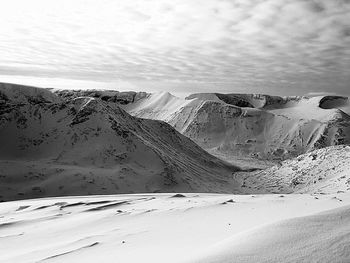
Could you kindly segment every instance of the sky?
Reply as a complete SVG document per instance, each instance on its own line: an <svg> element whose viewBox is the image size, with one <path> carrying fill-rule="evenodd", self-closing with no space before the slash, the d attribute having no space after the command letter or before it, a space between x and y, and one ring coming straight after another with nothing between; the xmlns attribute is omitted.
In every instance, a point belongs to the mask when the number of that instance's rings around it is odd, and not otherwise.
<svg viewBox="0 0 350 263"><path fill-rule="evenodd" d="M76 0L0 0L0 81L43 86L70 88L106 88L124 90L165 91L176 93L213 92L234 93L261 93L281 95L320 94L325 93L350 95L350 0Z"/></svg>

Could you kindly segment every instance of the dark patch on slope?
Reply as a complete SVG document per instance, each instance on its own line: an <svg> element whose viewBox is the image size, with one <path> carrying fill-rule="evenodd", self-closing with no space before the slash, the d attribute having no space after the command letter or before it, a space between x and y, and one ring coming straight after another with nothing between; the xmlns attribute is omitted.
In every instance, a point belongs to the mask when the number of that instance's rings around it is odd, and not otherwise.
<svg viewBox="0 0 350 263"><path fill-rule="evenodd" d="M100 206L86 210L85 210L86 212L91 211L99 211L107 209L114 208L120 206L124 204L128 204L128 202L126 201L120 201L122 202L118 202L114 203L101 206Z"/></svg>
<svg viewBox="0 0 350 263"><path fill-rule="evenodd" d="M214 94L221 100L228 104L229 104L240 107L245 107L254 108L254 106L247 100L241 96L233 94L231 95L216 93Z"/></svg>
<svg viewBox="0 0 350 263"><path fill-rule="evenodd" d="M323 109L332 109L341 107L350 105L349 104L349 100L347 97L337 96L326 96L322 98L319 103L319 107Z"/></svg>
<svg viewBox="0 0 350 263"><path fill-rule="evenodd" d="M73 253L83 249L92 247L97 245L101 243L98 242L95 242L89 245L84 246L77 249L76 249L62 253L48 257L39 261L40 262L41 262L55 258L65 255Z"/></svg>

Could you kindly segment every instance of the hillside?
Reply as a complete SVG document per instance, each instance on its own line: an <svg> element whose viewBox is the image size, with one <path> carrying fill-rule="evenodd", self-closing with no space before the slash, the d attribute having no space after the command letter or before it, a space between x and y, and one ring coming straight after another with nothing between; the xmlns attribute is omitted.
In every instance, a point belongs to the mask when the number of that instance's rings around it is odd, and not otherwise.
<svg viewBox="0 0 350 263"><path fill-rule="evenodd" d="M350 143L350 116L346 113L348 108L348 98L331 96L309 97L282 97L263 95L237 94L194 94L184 99L178 98L168 93L160 93L156 94L149 94L140 100L123 106L129 113L135 116L166 121L179 131L193 140L206 150L224 159L230 160L234 156L239 157L243 156L257 158L265 160L284 160L310 151L328 146Z"/></svg>
<svg viewBox="0 0 350 263"><path fill-rule="evenodd" d="M341 145L337 146L332 146L320 149L304 154L292 159L284 161L279 164L264 170L250 173L237 174L237 178L242 180L241 184L246 188L248 193L308 193L325 194L346 192L350 190L350 146Z"/></svg>
<svg viewBox="0 0 350 263"><path fill-rule="evenodd" d="M236 168L208 154L189 139L179 133L169 125L161 121L133 118L116 104L90 97L63 98L43 89L6 84L0 84L0 164L1 168L0 183L1 200L18 199L35 197L73 195L148 192L231 192L235 183L231 178Z"/></svg>

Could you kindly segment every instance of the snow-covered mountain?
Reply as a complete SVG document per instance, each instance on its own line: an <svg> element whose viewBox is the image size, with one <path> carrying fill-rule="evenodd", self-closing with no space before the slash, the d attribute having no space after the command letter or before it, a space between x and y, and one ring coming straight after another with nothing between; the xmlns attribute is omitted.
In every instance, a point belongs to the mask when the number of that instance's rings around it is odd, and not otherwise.
<svg viewBox="0 0 350 263"><path fill-rule="evenodd" d="M347 190L347 175L340 172L347 170L347 146L323 148L332 145L349 143L349 117L346 112L349 105L347 99L342 97L274 97L263 95L249 95L195 94L185 99L178 98L168 93L148 94L143 92L91 91L57 91L7 84L0 84L0 122L1 194L3 199L53 195L126 193L141 192L223 192L246 193L334 192ZM283 159L308 152L305 156L327 156L327 164L305 157L305 164L300 161L303 155L263 171L237 172L239 169L215 158L166 123L152 119L164 120L181 132L199 143L204 149L222 156L244 156ZM127 112L146 119L131 116ZM320 148L320 153L311 151ZM337 182L332 188L332 182Z"/></svg>
<svg viewBox="0 0 350 263"><path fill-rule="evenodd" d="M44 196L146 192L231 192L233 183L231 174L238 169L210 155L190 140L179 133L168 124L155 120L140 119L132 116L120 108L118 104L87 96L63 98L47 90L8 84L0 84L0 157L1 161L0 190L1 199L14 199Z"/></svg>
<svg viewBox="0 0 350 263"><path fill-rule="evenodd" d="M281 160L296 156L312 150L334 145L350 143L350 108L348 98L344 97L330 96L306 97L282 97L263 95L239 94L194 94L184 99L178 98L168 93L159 93L157 94L149 94L138 100L123 106L129 113L135 116L166 121L182 133L196 142L206 150L216 155L237 156L249 156L264 159Z"/></svg>

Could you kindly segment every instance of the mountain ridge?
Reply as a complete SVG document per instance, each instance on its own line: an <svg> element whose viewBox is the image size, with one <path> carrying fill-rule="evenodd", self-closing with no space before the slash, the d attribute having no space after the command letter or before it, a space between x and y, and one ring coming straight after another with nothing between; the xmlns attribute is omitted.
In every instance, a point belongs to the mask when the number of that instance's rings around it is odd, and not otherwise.
<svg viewBox="0 0 350 263"><path fill-rule="evenodd" d="M315 149L333 145L350 143L350 116L342 110L335 107L321 108L327 100L331 100L331 96L313 97L273 97L278 98L276 104L270 99L267 107L265 101L260 108L238 107L244 102L239 102L234 105L221 100L213 94L195 94L184 99L171 99L165 104L158 103L163 106L151 107L157 104L158 95L150 95L136 102L122 106L133 115L140 117L158 119L166 121L182 133L192 139L209 152L214 153L241 156L248 156L274 160L287 159ZM266 101L265 95L246 95L252 97L262 97Z"/></svg>
<svg viewBox="0 0 350 263"><path fill-rule="evenodd" d="M329 95L319 96L276 96L261 94L242 94L202 93L192 94L185 98L179 98L167 92L151 93L140 93L128 92L124 93L105 91L95 91L97 96L113 103L122 100L121 106L129 113L137 117L160 120L167 122L180 132L194 141L210 153L228 161L234 157L257 158L262 160L277 161L295 157L299 155L316 149L339 144L350 144L350 105L347 97ZM61 96L75 96L83 91L55 91ZM136 99L121 99L131 93Z"/></svg>
<svg viewBox="0 0 350 263"><path fill-rule="evenodd" d="M141 119L131 116L117 104L90 97L61 98L56 95L49 100L45 98L46 90L37 89L22 91L22 95L29 93L25 96L13 96L21 87L16 85L14 89L0 87L0 93L8 98L0 102L0 154L2 171L1 178L1 193L3 199L46 196L49 192L52 195L62 195L98 193L167 192L179 191L188 192L231 192L233 182L231 174L240 169L210 155L190 140L179 133L167 123L155 120ZM71 186L65 186L64 180L71 180ZM39 99L33 101L33 96Z"/></svg>

